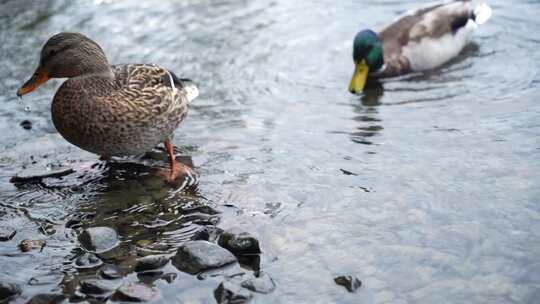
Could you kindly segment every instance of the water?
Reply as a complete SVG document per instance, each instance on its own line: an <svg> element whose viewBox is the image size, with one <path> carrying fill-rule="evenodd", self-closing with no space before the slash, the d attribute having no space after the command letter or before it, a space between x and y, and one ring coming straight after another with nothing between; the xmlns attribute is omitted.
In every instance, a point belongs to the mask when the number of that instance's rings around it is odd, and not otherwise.
<svg viewBox="0 0 540 304"><path fill-rule="evenodd" d="M491 0L494 15L458 59L436 71L388 81L369 88L363 97L352 96L346 91L352 71L351 39L360 28L385 24L399 13L422 4L405 1L235 1L46 1L3 1L0 5L0 134L0 227L12 227L18 232L12 241L0 243L1 281L16 282L24 289L16 304L38 293L54 292L74 295L78 280L96 275L75 269L71 261L79 254L75 228L65 228L69 220L78 219L84 227L103 225L116 228L121 237L120 253L110 262L124 267L127 281L143 281L130 270L128 262L143 254L172 252L202 225L216 222L220 228L240 227L258 237L263 250L259 266L276 281L277 289L269 295L256 294L252 303L534 303L540 294L540 172L540 108L538 104L540 76L538 2ZM67 144L53 129L49 109L52 96L61 81L51 81L24 99L31 112L16 102L15 90L33 73L41 45L52 34L64 30L84 32L102 45L112 63L154 62L197 81L202 95L193 103L187 121L177 130L174 142L186 161L192 161L200 177L198 188L179 191L166 186L147 172L149 166L165 165L163 152L154 152L154 158L106 165L93 156ZM151 283L161 291L161 302L214 303L213 290L224 278L197 279L167 267L166 271L179 274L172 284L160 279ZM15 185L8 180L24 167L63 165L75 167L77 172L62 179L47 178L40 183ZM364 282L359 292L351 294L333 283L334 276L350 273ZM21 253L16 246L23 239L46 239L44 250ZM31 132L17 126L24 118L34 123ZM211 215L196 206L208 206L222 213ZM39 231L43 225L56 229L51 236Z"/></svg>

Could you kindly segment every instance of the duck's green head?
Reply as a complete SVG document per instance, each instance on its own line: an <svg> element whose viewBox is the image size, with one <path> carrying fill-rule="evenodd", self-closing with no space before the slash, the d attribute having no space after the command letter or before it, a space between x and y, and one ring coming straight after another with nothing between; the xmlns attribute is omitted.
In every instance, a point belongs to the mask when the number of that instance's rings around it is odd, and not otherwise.
<svg viewBox="0 0 540 304"><path fill-rule="evenodd" d="M355 37L353 47L353 57L355 64L355 71L349 87L349 91L354 94L359 94L363 91L369 71L373 72L379 70L384 64L382 45L378 36L376 33L370 30L361 30Z"/></svg>

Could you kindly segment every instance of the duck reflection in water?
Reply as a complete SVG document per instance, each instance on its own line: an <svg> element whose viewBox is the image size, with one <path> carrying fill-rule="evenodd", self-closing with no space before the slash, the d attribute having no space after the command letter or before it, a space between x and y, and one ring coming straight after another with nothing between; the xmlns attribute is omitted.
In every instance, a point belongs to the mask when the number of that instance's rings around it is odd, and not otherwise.
<svg viewBox="0 0 540 304"><path fill-rule="evenodd" d="M379 81L376 80L368 82L360 99L360 103L355 103L353 106L353 110L356 115L353 118L354 121L358 122L359 126L351 134L351 140L356 143L368 145L377 144L373 142L373 137L379 134L383 129L381 124L381 120L378 116L378 106L381 105L380 100L384 93L383 85Z"/></svg>

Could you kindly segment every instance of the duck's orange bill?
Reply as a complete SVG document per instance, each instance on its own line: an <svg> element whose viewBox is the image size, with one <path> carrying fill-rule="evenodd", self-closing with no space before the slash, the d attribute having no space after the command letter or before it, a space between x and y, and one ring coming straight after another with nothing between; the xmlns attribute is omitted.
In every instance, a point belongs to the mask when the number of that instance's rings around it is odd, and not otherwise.
<svg viewBox="0 0 540 304"><path fill-rule="evenodd" d="M17 96L21 96L31 92L33 91L42 84L46 82L49 78L48 73L47 71L40 67L38 67L38 68L33 75L22 87L17 90Z"/></svg>

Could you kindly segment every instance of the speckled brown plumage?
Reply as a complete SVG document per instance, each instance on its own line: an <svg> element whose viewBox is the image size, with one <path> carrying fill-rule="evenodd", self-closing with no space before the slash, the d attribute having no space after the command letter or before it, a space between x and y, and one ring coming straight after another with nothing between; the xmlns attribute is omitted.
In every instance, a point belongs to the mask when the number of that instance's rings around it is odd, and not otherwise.
<svg viewBox="0 0 540 304"><path fill-rule="evenodd" d="M181 85L176 88L170 86L170 76L168 71L157 66L140 64L129 64L125 65L113 66L114 78L103 77L99 75L84 77L76 77L68 79L58 90L52 104L52 116L54 124L59 133L69 142L83 149L100 155L117 156L138 154L150 150L158 144L168 140L187 114L188 102L187 93Z"/></svg>
<svg viewBox="0 0 540 304"><path fill-rule="evenodd" d="M195 85L187 79L179 79L171 72L158 66L147 64L110 65L101 47L95 42L80 33L60 33L50 38L44 46L40 54L40 63L34 74L16 93L20 96L29 93L51 78L68 78L57 91L52 102L52 119L57 130L67 141L87 151L107 157L133 155L149 151L162 141L165 145L172 166L168 180L173 181L181 171L187 172L175 160L170 140L174 131L186 116L189 102L198 96L198 91Z"/></svg>

